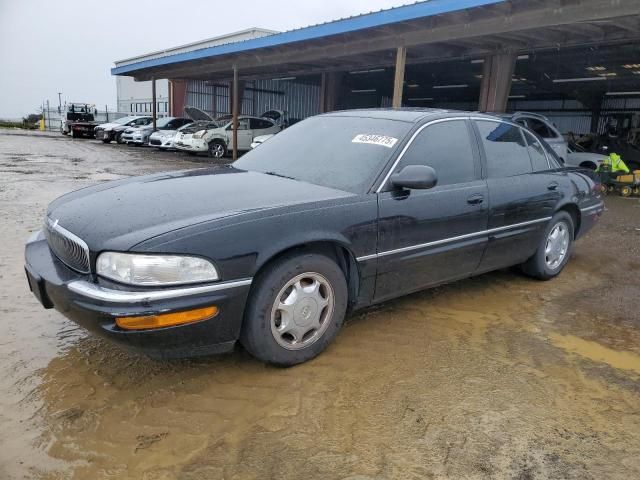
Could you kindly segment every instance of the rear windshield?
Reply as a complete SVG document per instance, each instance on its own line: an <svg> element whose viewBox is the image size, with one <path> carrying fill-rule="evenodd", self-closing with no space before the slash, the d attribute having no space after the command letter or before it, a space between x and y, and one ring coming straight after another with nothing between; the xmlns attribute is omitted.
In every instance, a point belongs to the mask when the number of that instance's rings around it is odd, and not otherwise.
<svg viewBox="0 0 640 480"><path fill-rule="evenodd" d="M391 157L413 125L410 123L385 119L378 119L333 115L312 117L285 130L245 155L233 165L237 168L262 172L295 179L319 185L355 193L365 193Z"/></svg>

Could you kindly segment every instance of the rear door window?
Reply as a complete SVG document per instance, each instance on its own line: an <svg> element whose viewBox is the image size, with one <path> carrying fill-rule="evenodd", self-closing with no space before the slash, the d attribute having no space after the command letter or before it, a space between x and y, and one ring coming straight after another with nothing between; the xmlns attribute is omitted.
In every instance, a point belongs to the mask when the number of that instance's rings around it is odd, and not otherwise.
<svg viewBox="0 0 640 480"><path fill-rule="evenodd" d="M397 172L408 165L426 165L434 168L438 177L438 186L471 182L476 179L475 159L468 128L465 120L452 120L430 125L419 133L403 156L396 170Z"/></svg>
<svg viewBox="0 0 640 480"><path fill-rule="evenodd" d="M476 123L480 137L481 143L484 149L487 165L488 178L495 178L508 177L531 173L532 168L527 145L521 129L517 126L501 122L478 120Z"/></svg>
<svg viewBox="0 0 640 480"><path fill-rule="evenodd" d="M272 127L274 125L269 121L255 118L251 118L250 120L251 124L251 129L267 129Z"/></svg>
<svg viewBox="0 0 640 480"><path fill-rule="evenodd" d="M523 131L528 145L528 150L531 161L532 166L534 171L543 171L549 169L549 163L546 156L545 151L540 141L533 135L527 131Z"/></svg>

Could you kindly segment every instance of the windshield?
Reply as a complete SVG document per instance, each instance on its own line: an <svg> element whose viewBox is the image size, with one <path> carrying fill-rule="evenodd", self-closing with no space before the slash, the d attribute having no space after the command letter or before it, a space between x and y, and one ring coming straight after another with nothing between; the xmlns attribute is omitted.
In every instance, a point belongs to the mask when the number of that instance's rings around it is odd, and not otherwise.
<svg viewBox="0 0 640 480"><path fill-rule="evenodd" d="M295 179L319 185L355 193L365 193L413 125L412 123L390 120L333 115L312 117L285 130L246 154L234 164L236 168L261 172Z"/></svg>
<svg viewBox="0 0 640 480"><path fill-rule="evenodd" d="M170 122L174 120L174 118L172 117L165 117L157 120L156 125L157 128L162 128L167 126Z"/></svg>

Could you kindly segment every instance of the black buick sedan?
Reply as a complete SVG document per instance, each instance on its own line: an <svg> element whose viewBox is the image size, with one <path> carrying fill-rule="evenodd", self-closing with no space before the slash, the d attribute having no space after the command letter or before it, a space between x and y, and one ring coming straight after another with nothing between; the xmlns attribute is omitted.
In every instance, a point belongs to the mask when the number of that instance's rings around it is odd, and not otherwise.
<svg viewBox="0 0 640 480"><path fill-rule="evenodd" d="M42 231L35 234L26 244L26 270L30 288L45 308L53 308L91 331L156 358L201 355L231 350L238 341L259 360L279 365L293 365L314 358L334 339L350 311L436 285L518 264L525 273L545 281L559 274L569 259L574 240L585 234L603 213L603 203L589 171L564 167L546 143L527 129L492 116L439 110L361 110L318 115L287 129L231 165L138 177L89 187L60 197L49 206Z"/></svg>

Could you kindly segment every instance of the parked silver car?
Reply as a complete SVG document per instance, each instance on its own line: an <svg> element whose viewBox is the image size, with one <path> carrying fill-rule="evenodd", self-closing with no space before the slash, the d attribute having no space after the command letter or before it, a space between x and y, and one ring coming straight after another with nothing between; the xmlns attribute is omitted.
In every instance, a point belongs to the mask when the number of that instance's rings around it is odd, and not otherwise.
<svg viewBox="0 0 640 480"><path fill-rule="evenodd" d="M138 145L144 145L148 143L151 135L154 131L152 122L151 124L135 127L128 128L122 135L122 140L128 143L132 143ZM175 136L175 131L179 128L192 122L191 119L180 117L164 117L156 120L156 131L173 131Z"/></svg>

